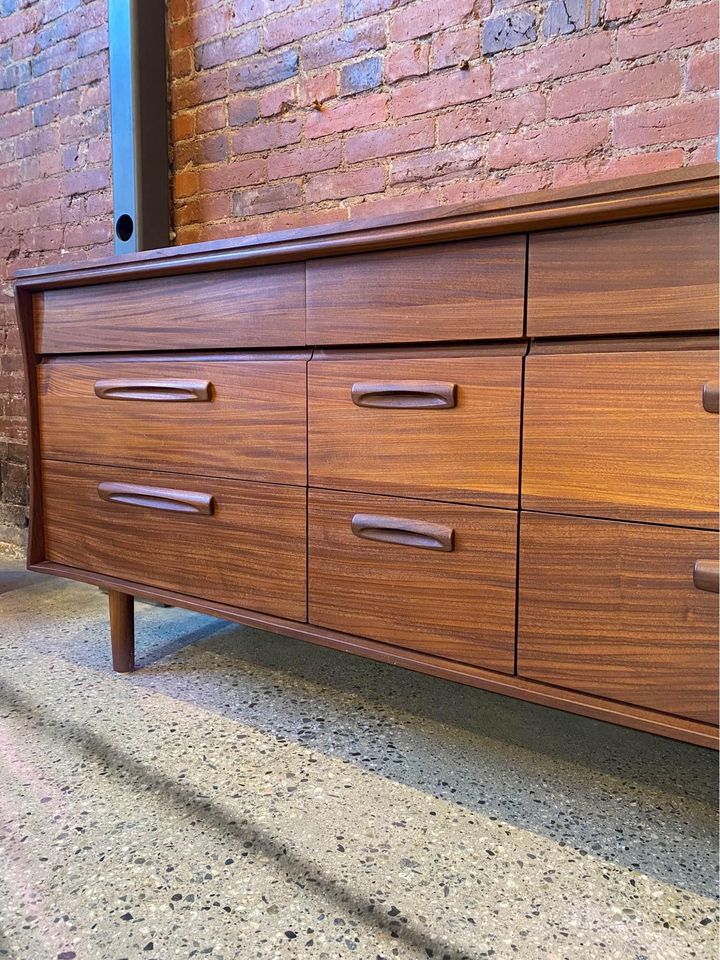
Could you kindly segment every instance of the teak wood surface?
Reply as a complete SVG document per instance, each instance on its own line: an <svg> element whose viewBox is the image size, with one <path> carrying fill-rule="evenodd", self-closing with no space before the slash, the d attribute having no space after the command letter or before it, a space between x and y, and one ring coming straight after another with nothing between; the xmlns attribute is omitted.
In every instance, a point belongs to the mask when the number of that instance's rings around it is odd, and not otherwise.
<svg viewBox="0 0 720 960"><path fill-rule="evenodd" d="M678 616L689 572L666 577L658 549L648 546L649 567L627 548L618 577L633 588L613 609L623 642L638 654L635 687L623 664L607 682L586 644L574 650L585 666L567 679L532 679L516 673L516 579L523 576L524 543L516 507L518 472L524 496L538 497L527 484L527 424L556 407L553 437L560 454L533 469L544 499L532 501L542 520L630 528L632 538L677 536L675 552L716 522L708 496L707 423L716 430L717 391L711 380L701 385L701 419L696 407L695 355L716 356L717 338L696 332L715 327L711 224L717 204L718 167L710 166L513 197L469 206L201 244L87 263L36 268L17 275L16 303L27 376L31 474L29 568L109 588L115 665L132 667L132 596L148 597L551 706L707 746L718 746L718 727L707 689L695 682L708 657L696 618ZM117 411L104 423L90 413L91 439L75 435L62 410L39 396L38 380L72 369L97 372L90 400ZM308 518L305 455L290 428L296 395L280 371L267 381L250 364L269 370L301 369L319 386L315 404L309 395L311 485L352 488L310 491L317 509ZM577 357L587 376L570 397L563 381L547 382L530 411L532 364ZM652 700L673 648L670 640L684 629L691 636L680 664L684 685L674 698ZM714 558L697 557L691 575L694 604L712 602L718 579ZM659 666L650 657L654 637L633 620L637 591L652 599L652 630L668 626ZM70 380L52 383L52 401L89 419ZM586 440L607 446L601 483L583 461L596 456L575 432L585 416ZM599 370L612 353L617 371L634 370L646 377L639 386L623 373L602 388ZM207 366L232 367L222 409ZM632 433L626 401L659 405ZM445 375L448 361L477 365L478 382ZM518 368L518 421L511 412L512 383L490 370ZM529 297L546 312L540 334L525 289L525 249L529 249ZM306 584L308 532L323 576ZM564 511L607 514L633 523L555 516ZM404 606L378 568L404 583ZM440 416L464 421L458 432L435 428ZM306 622L308 597L323 620L337 627ZM134 404L152 409L143 438ZM582 483L561 462L574 448ZM452 570L447 604L437 569ZM204 419L207 442L183 426ZM676 454L680 428L687 434L685 463ZM348 581L346 598L335 595L333 576ZM585 557L576 575L591 577L593 557ZM388 559L392 553L415 557L412 567ZM275 469L296 486L266 481ZM416 427L397 431L395 415ZM592 620L594 599L578 612ZM643 367L653 358L655 380Z"/></svg>
<svg viewBox="0 0 720 960"><path fill-rule="evenodd" d="M714 724L718 715L718 594L695 588L692 574L697 560L718 561L718 535L711 532L608 521L523 513L521 524L518 647L518 671L521 676Z"/></svg>
<svg viewBox="0 0 720 960"><path fill-rule="evenodd" d="M523 437L522 506L527 509L712 528L718 527L718 416L703 407L703 385L718 382L718 351L649 351L529 356L526 366Z"/></svg>
<svg viewBox="0 0 720 960"><path fill-rule="evenodd" d="M174 361L88 359L83 361L54 359L38 367L40 441L44 458L142 468L151 467L176 473L306 485L306 363L302 360L225 361L221 355L201 361L186 361L179 354ZM123 384L138 393L152 385L153 399L99 399L94 385L110 381ZM174 400L172 384L189 381L208 384L207 400Z"/></svg>
<svg viewBox="0 0 720 960"><path fill-rule="evenodd" d="M308 368L308 412L309 474L311 486L394 494L480 505L518 508L522 359L521 355L462 358L446 358L344 361L312 360ZM432 390L432 384L455 387L455 406L402 406L403 385L410 388ZM379 407L354 404L351 391L355 384L386 391ZM422 402L422 393L414 402Z"/></svg>

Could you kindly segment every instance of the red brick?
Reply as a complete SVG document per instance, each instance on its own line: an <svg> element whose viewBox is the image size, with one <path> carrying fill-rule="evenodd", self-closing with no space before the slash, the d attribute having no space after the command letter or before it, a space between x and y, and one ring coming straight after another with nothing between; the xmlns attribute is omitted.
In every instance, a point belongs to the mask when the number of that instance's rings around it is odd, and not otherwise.
<svg viewBox="0 0 720 960"><path fill-rule="evenodd" d="M341 23L340 0L322 0L311 5L269 19L264 30L266 48L271 49L291 43L297 40L314 34L323 32Z"/></svg>
<svg viewBox="0 0 720 960"><path fill-rule="evenodd" d="M289 145L296 142L301 138L302 120L297 118L283 121L265 121L241 128L232 138L232 145L233 153L237 155L244 155Z"/></svg>
<svg viewBox="0 0 720 960"><path fill-rule="evenodd" d="M717 143L714 138L711 142L699 145L693 148L689 152L689 165L711 163L717 163Z"/></svg>
<svg viewBox="0 0 720 960"><path fill-rule="evenodd" d="M548 183L549 176L547 172L536 171L506 175L501 177L489 177L476 180L471 180L467 178L456 180L442 186L440 194L441 202L451 204L459 204L482 201L495 197L500 197L525 192L531 192L545 188Z"/></svg>
<svg viewBox="0 0 720 960"><path fill-rule="evenodd" d="M65 247L92 246L110 241L112 237L112 225L106 221L98 221L94 222L86 222L76 225L70 225L65 228L63 243Z"/></svg>
<svg viewBox="0 0 720 960"><path fill-rule="evenodd" d="M380 17L347 25L341 30L317 39L303 41L301 53L304 70L312 70L359 56L364 53L382 49L386 46L385 27Z"/></svg>
<svg viewBox="0 0 720 960"><path fill-rule="evenodd" d="M225 102L215 102L211 104L202 106L198 110L196 116L196 126L198 134L206 133L224 128L227 124L227 106Z"/></svg>
<svg viewBox="0 0 720 960"><path fill-rule="evenodd" d="M272 180L300 176L306 173L329 169L336 167L340 164L341 156L341 144L338 139L320 144L313 144L289 150L275 151L268 157L268 179Z"/></svg>
<svg viewBox="0 0 720 960"><path fill-rule="evenodd" d="M359 97L333 104L320 111L312 111L307 117L305 133L308 140L331 134L380 123L387 118L387 97L383 94L371 94L364 97Z"/></svg>
<svg viewBox="0 0 720 960"><path fill-rule="evenodd" d="M636 17L639 13L653 11L666 5L669 0L606 0L605 17L606 21L614 21L625 20Z"/></svg>
<svg viewBox="0 0 720 960"><path fill-rule="evenodd" d="M393 112L396 119L443 108L448 106L482 99L490 94L490 67L485 64L475 64L469 71L450 70L435 74L421 80L412 81L396 88L393 93Z"/></svg>
<svg viewBox="0 0 720 960"><path fill-rule="evenodd" d="M227 140L224 133L195 138L176 144L174 159L176 168L181 169L189 164L199 165L223 162L228 159Z"/></svg>
<svg viewBox="0 0 720 960"><path fill-rule="evenodd" d="M258 156L245 160L237 160L230 163L208 168L200 171L200 189L202 193L207 193L238 188L263 182L266 172L266 161Z"/></svg>
<svg viewBox="0 0 720 960"><path fill-rule="evenodd" d="M526 85L583 73L609 63L611 59L611 46L609 33L599 32L568 39L561 38L543 46L496 58L493 65L493 83L495 91L506 91Z"/></svg>
<svg viewBox="0 0 720 960"><path fill-rule="evenodd" d="M669 106L657 107L650 105L639 108L630 113L613 117L613 142L615 146L625 148L683 141L715 136L717 132L717 100L712 96L700 100L681 102Z"/></svg>
<svg viewBox="0 0 720 960"><path fill-rule="evenodd" d="M174 192L176 197L183 198L191 196L197 193L199 184L199 174L195 171L182 171L175 174L174 179Z"/></svg>
<svg viewBox="0 0 720 960"><path fill-rule="evenodd" d="M260 34L258 30L252 30L230 37L224 37L196 46L194 50L194 61L197 70L204 70L226 64L257 53L261 49Z"/></svg>
<svg viewBox="0 0 720 960"><path fill-rule="evenodd" d="M255 189L238 192L233 195L233 214L237 217L244 217L297 207L302 203L302 193L300 182L288 180L264 185Z"/></svg>
<svg viewBox="0 0 720 960"><path fill-rule="evenodd" d="M331 199L340 199L381 192L385 187L385 168L379 167L365 167L354 170L341 172L323 173L308 177L305 190L305 198L308 203L318 202Z"/></svg>
<svg viewBox="0 0 720 960"><path fill-rule="evenodd" d="M455 65L463 61L469 61L477 58L480 53L480 33L478 24L474 23L456 30L440 32L433 36L431 47L431 56L432 66L434 70L449 66Z"/></svg>
<svg viewBox="0 0 720 960"><path fill-rule="evenodd" d="M517 94L503 98L491 98L485 103L457 110L438 118L438 140L440 144L459 141L497 131L516 129L520 126L542 121L545 116L545 98L543 94L535 91L523 94Z"/></svg>
<svg viewBox="0 0 720 960"><path fill-rule="evenodd" d="M464 142L459 144L398 158L392 164L390 183L394 185L441 178L445 179L458 173L477 167L485 160L486 144Z"/></svg>
<svg viewBox="0 0 720 960"><path fill-rule="evenodd" d="M63 183L63 189L66 194L79 194L107 188L109 185L110 178L108 168L102 169L84 170L67 174L64 178Z"/></svg>
<svg viewBox="0 0 720 960"><path fill-rule="evenodd" d="M680 66L677 61L667 61L601 75L588 76L567 82L554 91L550 99L549 116L556 118L562 118L671 97L679 92L681 83Z"/></svg>
<svg viewBox="0 0 720 960"><path fill-rule="evenodd" d="M232 7L232 16L233 22L237 27L254 21L259 19L265 15L269 8L269 4L273 0L235 0ZM274 9L278 9L281 5L278 3L274 3Z"/></svg>
<svg viewBox="0 0 720 960"><path fill-rule="evenodd" d="M588 155L603 145L608 138L609 130L609 121L605 118L563 123L548 127L541 127L524 131L522 135L504 134L494 137L488 150L487 161L490 169L504 169L523 164L530 164L547 161L556 161Z"/></svg>
<svg viewBox="0 0 720 960"><path fill-rule="evenodd" d="M389 37L392 42L404 41L431 34L446 27L460 22L473 12L474 0L418 0L418 2L402 7L393 13L390 18Z"/></svg>
<svg viewBox="0 0 720 960"><path fill-rule="evenodd" d="M238 126L256 120L259 114L259 108L258 101L255 97L239 96L229 100L228 107L228 122L230 126Z"/></svg>
<svg viewBox="0 0 720 960"><path fill-rule="evenodd" d="M345 144L345 157L348 163L354 163L373 158L387 157L430 147L434 142L434 122L430 119L423 119L380 129L358 133L347 138Z"/></svg>
<svg viewBox="0 0 720 960"><path fill-rule="evenodd" d="M430 47L428 43L411 42L394 48L385 55L385 78L388 83L393 83L409 77L418 76L428 73Z"/></svg>
<svg viewBox="0 0 720 960"><path fill-rule="evenodd" d="M226 71L214 71L199 74L190 79L175 83L171 86L171 97L173 109L178 110L188 109L215 100L227 97L228 89L228 80Z"/></svg>
<svg viewBox="0 0 720 960"><path fill-rule="evenodd" d="M339 87L339 71L334 69L313 76L301 78L299 86L298 103L302 106L309 106L316 102L323 103L337 96Z"/></svg>
<svg viewBox="0 0 720 960"><path fill-rule="evenodd" d="M262 95L259 100L259 112L261 116L268 117L284 113L296 105L297 97L297 83L294 81L277 86L272 90Z"/></svg>
<svg viewBox="0 0 720 960"><path fill-rule="evenodd" d="M433 199L430 190L419 190L408 193L387 194L382 197L373 196L358 199L349 205L349 214L351 219L372 217L377 218L411 211L415 212L425 209L430 209L438 204Z"/></svg>
<svg viewBox="0 0 720 960"><path fill-rule="evenodd" d="M613 158L609 160L596 158L557 164L553 170L553 186L565 186L595 181L656 172L668 169L675 169L683 166L684 155L682 149L674 149L666 151L632 154Z"/></svg>
<svg viewBox="0 0 720 960"><path fill-rule="evenodd" d="M185 113L176 115L172 119L171 128L172 136L172 140L176 142L191 138L195 135L195 127L196 113Z"/></svg>
<svg viewBox="0 0 720 960"><path fill-rule="evenodd" d="M643 22L620 27L617 34L617 56L621 59L633 59L656 53L662 53L715 39L718 27L718 5L714 2L697 4L657 15L651 19Z"/></svg>
<svg viewBox="0 0 720 960"><path fill-rule="evenodd" d="M687 62L686 73L686 89L693 91L715 91L718 87L718 75L719 71L718 54L716 50L713 52L700 52L692 54Z"/></svg>
<svg viewBox="0 0 720 960"><path fill-rule="evenodd" d="M188 48L170 52L170 78L177 79L188 76L192 72L194 61L192 51Z"/></svg>

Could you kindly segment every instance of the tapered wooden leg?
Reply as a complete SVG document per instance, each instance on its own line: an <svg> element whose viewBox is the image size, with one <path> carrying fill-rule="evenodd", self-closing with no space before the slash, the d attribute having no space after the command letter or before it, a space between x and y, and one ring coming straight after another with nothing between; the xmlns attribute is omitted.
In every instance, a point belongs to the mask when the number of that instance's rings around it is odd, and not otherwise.
<svg viewBox="0 0 720 960"><path fill-rule="evenodd" d="M108 593L111 635L112 657L113 669L117 672L131 672L134 668L134 596L109 589Z"/></svg>

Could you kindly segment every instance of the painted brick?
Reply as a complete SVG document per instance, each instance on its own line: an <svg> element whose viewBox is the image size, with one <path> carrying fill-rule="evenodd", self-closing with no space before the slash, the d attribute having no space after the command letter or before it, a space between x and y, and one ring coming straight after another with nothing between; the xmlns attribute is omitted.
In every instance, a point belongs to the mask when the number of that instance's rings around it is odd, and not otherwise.
<svg viewBox="0 0 720 960"><path fill-rule="evenodd" d="M585 72L610 63L611 59L611 45L610 36L604 32L599 32L558 40L543 46L505 57L494 62L493 67L493 82L495 90L506 91L533 83L539 83Z"/></svg>
<svg viewBox="0 0 720 960"><path fill-rule="evenodd" d="M418 2L400 8L390 16L389 39L394 42L400 42L427 35L460 22L473 12L474 0L454 0L450 3L445 0L418 0Z"/></svg>
<svg viewBox="0 0 720 960"><path fill-rule="evenodd" d="M482 104L457 110L440 117L438 121L438 142L441 144L460 141L504 130L512 130L524 125L534 124L545 119L546 106L545 97L542 93L533 91L525 94L518 94L500 99L491 98Z"/></svg>
<svg viewBox="0 0 720 960"><path fill-rule="evenodd" d="M716 38L718 25L718 3L710 2L687 7L660 14L647 21L619 27L617 38L617 54L620 59L633 59L656 53L665 53L670 50L679 49Z"/></svg>
<svg viewBox="0 0 720 960"><path fill-rule="evenodd" d="M258 88L279 82L297 74L298 70L298 53L292 49L270 57L263 56L255 60L231 68L229 72L229 89L234 92Z"/></svg>
<svg viewBox="0 0 720 960"><path fill-rule="evenodd" d="M314 111L307 116L305 135L309 140L383 122L387 115L387 97L383 94L370 94L361 98L335 103L320 111Z"/></svg>
<svg viewBox="0 0 720 960"><path fill-rule="evenodd" d="M340 85L339 90L340 94L345 96L375 88L380 85L382 77L382 60L378 57L373 57L344 66L340 73Z"/></svg>
<svg viewBox="0 0 720 960"><path fill-rule="evenodd" d="M580 78L567 82L555 90L550 99L549 115L554 118L564 118L586 113L672 97L680 91L681 81L680 64L676 61L665 61L618 72Z"/></svg>
<svg viewBox="0 0 720 960"><path fill-rule="evenodd" d="M385 78L388 83L392 83L410 77L428 74L429 62L430 44L414 42L395 47L386 54L385 61Z"/></svg>
<svg viewBox="0 0 720 960"><path fill-rule="evenodd" d="M554 126L525 131L522 135L504 134L494 137L488 151L487 162L490 169L504 169L524 164L530 164L548 161L553 162L569 158L586 156L602 146L609 137L609 121L605 118L558 124Z"/></svg>
<svg viewBox="0 0 720 960"><path fill-rule="evenodd" d="M520 9L503 14L486 20L483 25L483 54L490 55L534 42L537 38L535 14L532 10Z"/></svg>
<svg viewBox="0 0 720 960"><path fill-rule="evenodd" d="M490 67L485 64L476 64L468 71L452 70L441 72L420 80L411 81L399 87L394 91L392 100L394 117L401 118L430 111L453 105L482 99L490 94Z"/></svg>
<svg viewBox="0 0 720 960"><path fill-rule="evenodd" d="M614 117L613 122L613 143L617 146L623 148L669 143L717 136L717 100L712 96L700 100L688 101L662 107L656 107L649 105L638 108L632 112Z"/></svg>
<svg viewBox="0 0 720 960"><path fill-rule="evenodd" d="M385 187L385 167L365 167L349 171L317 174L307 178L305 192L306 200L310 203L333 199L341 199L381 192Z"/></svg>
<svg viewBox="0 0 720 960"><path fill-rule="evenodd" d="M430 147L434 142L434 122L430 119L421 119L377 130L368 131L350 136L345 140L345 157L348 163L355 163L370 159L392 156Z"/></svg>

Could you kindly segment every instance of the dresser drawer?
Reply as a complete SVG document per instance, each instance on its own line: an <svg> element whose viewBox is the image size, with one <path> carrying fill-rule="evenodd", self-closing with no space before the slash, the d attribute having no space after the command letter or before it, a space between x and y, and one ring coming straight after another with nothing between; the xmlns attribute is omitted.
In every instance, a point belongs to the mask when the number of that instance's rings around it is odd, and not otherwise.
<svg viewBox="0 0 720 960"><path fill-rule="evenodd" d="M306 619L306 492L304 488L213 479L156 472L44 461L42 467L47 560L197 597L301 621Z"/></svg>
<svg viewBox="0 0 720 960"><path fill-rule="evenodd" d="M395 498L342 494L310 490L309 513L309 620L313 624L504 672L514 671L514 638L517 514L513 512Z"/></svg>
<svg viewBox="0 0 720 960"><path fill-rule="evenodd" d="M34 294L35 347L37 354L82 353L187 349L189 345L197 349L281 347L304 345L304 264L300 263L182 275L50 290Z"/></svg>
<svg viewBox="0 0 720 960"><path fill-rule="evenodd" d="M308 396L309 460L310 484L317 487L386 493L493 506L518 507L519 437L522 359L521 355L458 359L316 360L309 363Z"/></svg>
<svg viewBox="0 0 720 960"><path fill-rule="evenodd" d="M522 514L521 535L518 653L518 673L525 677L693 719L718 723L718 536L712 532L606 521Z"/></svg>
<svg viewBox="0 0 720 960"><path fill-rule="evenodd" d="M210 357L189 361L179 359L51 360L38 367L39 413L41 449L44 458L143 468L149 465L171 472L305 485L306 479L306 365L304 360L229 360Z"/></svg>
<svg viewBox="0 0 720 960"><path fill-rule="evenodd" d="M718 523L718 418L717 414L718 356L714 350L546 355L530 356L526 365L523 452L522 504L526 508L595 516L716 528Z"/></svg>
<svg viewBox="0 0 720 960"><path fill-rule="evenodd" d="M529 241L528 280L528 335L532 337L565 335L687 331L713 329L718 327L718 217L712 212L531 234Z"/></svg>
<svg viewBox="0 0 720 960"><path fill-rule="evenodd" d="M320 345L509 338L522 336L523 322L526 236L498 238L457 242L310 261L307 265L307 342Z"/></svg>

